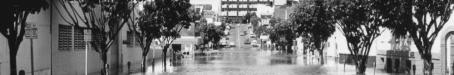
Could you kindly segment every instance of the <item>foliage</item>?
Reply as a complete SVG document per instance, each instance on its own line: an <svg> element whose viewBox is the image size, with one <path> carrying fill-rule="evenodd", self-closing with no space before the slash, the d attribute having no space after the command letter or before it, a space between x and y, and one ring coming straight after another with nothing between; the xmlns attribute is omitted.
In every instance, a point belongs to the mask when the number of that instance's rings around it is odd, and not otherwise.
<svg viewBox="0 0 454 75"><path fill-rule="evenodd" d="M378 8L377 12L380 17L383 17L384 22L386 26L385 27L391 30L394 36L400 38L404 38L408 37L412 38L416 46L421 57L424 61L424 74L432 74L433 67L431 51L436 38L447 22L450 19L453 8L452 5L454 1L450 0L376 0L375 8Z"/></svg>
<svg viewBox="0 0 454 75"><path fill-rule="evenodd" d="M335 29L334 25L336 21L334 17L333 11L331 11L331 6L329 6L327 1L325 0L309 0L298 5L295 10L291 15L291 18L294 24L298 25L300 27L297 27L296 32L305 37L305 39L308 39L305 44L312 44L309 46L314 46L319 52L322 58L322 65L323 63L323 50L326 46L326 42L330 36L334 33Z"/></svg>
<svg viewBox="0 0 454 75"><path fill-rule="evenodd" d="M271 32L269 37L272 43L274 43L278 45L285 46L291 46L293 45L293 41L296 37L296 33L294 32L295 28L295 25L293 25L286 21L280 21L280 23L276 24L273 28ZM288 50L286 51L290 51L292 50Z"/></svg>
<svg viewBox="0 0 454 75"><path fill-rule="evenodd" d="M145 11L149 13L154 13L152 17L155 21L152 22L152 23L160 26L159 32L160 32L161 37L159 40L160 43L163 48L163 56L167 58L167 53L168 49L175 39L180 37L180 31L183 29L189 28L195 21L200 19L201 17L195 10L191 9L190 9L192 5L189 2L189 0L154 0L154 1L144 6ZM163 65L167 64L165 61ZM167 59L163 59L164 61Z"/></svg>
<svg viewBox="0 0 454 75"><path fill-rule="evenodd" d="M3 5L0 9L3 10L2 17L1 15L2 20L0 24L0 33L8 40L10 65L10 71L11 75L16 75L17 73L16 56L18 52L19 48L25 34L25 27L27 24L27 19L30 14L34 14L38 13L43 10L49 8L49 3L45 0L7 0L0 3Z"/></svg>
<svg viewBox="0 0 454 75"><path fill-rule="evenodd" d="M211 43L216 44L218 44L222 38L222 37L226 36L223 31L225 30L222 30L222 26L217 26L210 24L207 25L201 25L201 32L202 36L200 37L202 37L202 41L200 45L206 45L211 42Z"/></svg>
<svg viewBox="0 0 454 75"><path fill-rule="evenodd" d="M374 40L379 36L381 32L380 29L383 24L384 24L380 17L377 16L375 10L372 5L374 2L370 0L349 0L347 1L338 1L332 2L337 5L335 5L334 9L336 13L336 17L339 21L338 20L339 27L342 31L347 40L347 45L352 56L353 56L353 60L355 60L355 64L358 71L357 72L358 74L362 74L366 71L365 65L367 62L371 46Z"/></svg>
<svg viewBox="0 0 454 75"><path fill-rule="evenodd" d="M151 12L153 10L147 9L143 9L145 10L133 13L134 17L129 19L131 20L130 21L128 25L129 30L133 32L134 36L136 37L138 37L134 40L138 42L140 47L141 47L142 53L142 59L143 57L142 64L142 71L145 72L146 66L146 58L151 49L150 48L151 45L153 41L160 38L161 37L161 33L160 30L162 27L162 26L158 24L160 20L156 19L157 13ZM147 2L151 4L144 5L146 6L153 7L152 2ZM134 6L137 6L138 3L135 3ZM136 18L135 16L140 16ZM137 14L139 15L134 15Z"/></svg>
<svg viewBox="0 0 454 75"><path fill-rule="evenodd" d="M253 28L255 30L253 32L257 35L261 36L259 35L263 34L269 34L270 32L267 27L268 26L260 25L262 26L258 26Z"/></svg>
<svg viewBox="0 0 454 75"><path fill-rule="evenodd" d="M258 24L260 20L260 19L255 12L251 13L246 13L245 17L244 15L243 23L251 23L254 27L258 26Z"/></svg>

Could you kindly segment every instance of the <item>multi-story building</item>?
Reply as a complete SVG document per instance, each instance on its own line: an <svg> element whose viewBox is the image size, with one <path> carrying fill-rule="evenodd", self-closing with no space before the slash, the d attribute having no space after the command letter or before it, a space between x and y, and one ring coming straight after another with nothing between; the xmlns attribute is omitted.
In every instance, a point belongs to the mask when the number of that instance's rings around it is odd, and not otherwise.
<svg viewBox="0 0 454 75"><path fill-rule="evenodd" d="M264 5L273 6L275 0L222 0L221 3L221 11L220 15L224 18L223 19L228 21L237 23L241 21L246 14L249 13L256 12L257 10L257 5Z"/></svg>

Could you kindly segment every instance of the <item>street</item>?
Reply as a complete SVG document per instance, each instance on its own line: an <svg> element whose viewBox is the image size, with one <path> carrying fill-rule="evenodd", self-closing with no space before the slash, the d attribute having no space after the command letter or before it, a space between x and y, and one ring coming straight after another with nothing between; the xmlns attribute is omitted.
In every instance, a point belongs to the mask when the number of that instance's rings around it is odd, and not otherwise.
<svg viewBox="0 0 454 75"><path fill-rule="evenodd" d="M317 57L313 56L307 56L300 54L288 54L281 51L261 49L257 47L253 47L250 45L243 44L244 40L248 38L247 36L240 36L241 32L247 30L247 25L235 25L234 24L235 28L231 30L232 34L228 36L232 37L230 41L235 41L237 46L230 48L225 48L217 50L205 51L205 55L195 54L192 56L185 57L179 60L173 61L169 59L165 62L169 63L165 66L163 65L162 61L156 62L154 67L150 66L146 70L145 75L351 75L356 73L355 69L353 65L347 65L336 63L333 57L326 58L326 64L320 65L317 60ZM375 71L373 67L369 67L365 74L370 75L389 75L383 71L376 70ZM139 73L136 75L141 75L144 73Z"/></svg>
<svg viewBox="0 0 454 75"><path fill-rule="evenodd" d="M212 51L208 52L206 56L197 56L184 58L180 60L169 62L167 62L172 64L167 65L166 72L161 68L163 68L162 63L157 63L153 71L151 65L147 70L146 75L352 75L356 73L355 69L353 65L346 65L335 63L333 58L328 58L327 64L323 65L318 64L315 60L305 59L303 55L289 55L278 51L262 50L248 46L240 49L230 48L219 50ZM371 67L366 71L366 75L391 75L383 72L383 71L375 70Z"/></svg>

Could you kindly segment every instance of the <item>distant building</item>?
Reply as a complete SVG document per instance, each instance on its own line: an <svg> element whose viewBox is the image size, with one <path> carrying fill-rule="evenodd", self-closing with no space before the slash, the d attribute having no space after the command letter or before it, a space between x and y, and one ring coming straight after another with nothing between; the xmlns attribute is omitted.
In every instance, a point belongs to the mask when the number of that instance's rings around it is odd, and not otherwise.
<svg viewBox="0 0 454 75"><path fill-rule="evenodd" d="M291 17L289 17L292 12L293 14L294 8L299 4L297 3L304 2L304 0L296 1L298 0L286 0L286 2L285 3L281 3L277 4L274 6L274 10L273 17L275 18L279 18L285 20L289 19Z"/></svg>
<svg viewBox="0 0 454 75"><path fill-rule="evenodd" d="M222 16L224 20L230 21L232 22L239 23L247 13L256 12L257 10L256 4L257 5L262 5L273 6L276 0L222 0L221 3L221 12L220 16Z"/></svg>

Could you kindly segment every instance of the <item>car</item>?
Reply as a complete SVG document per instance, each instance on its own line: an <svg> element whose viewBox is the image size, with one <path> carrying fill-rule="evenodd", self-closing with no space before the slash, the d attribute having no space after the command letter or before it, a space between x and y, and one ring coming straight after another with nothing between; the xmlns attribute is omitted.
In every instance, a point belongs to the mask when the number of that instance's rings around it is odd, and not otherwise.
<svg viewBox="0 0 454 75"><path fill-rule="evenodd" d="M257 35L254 34L250 35L250 38L254 38L253 39L257 37L255 36Z"/></svg>
<svg viewBox="0 0 454 75"><path fill-rule="evenodd" d="M243 43L246 44L251 44L251 41L249 39L245 39L247 40Z"/></svg>
<svg viewBox="0 0 454 75"><path fill-rule="evenodd" d="M258 44L256 40L252 40L251 45L254 47L258 47Z"/></svg>
<svg viewBox="0 0 454 75"><path fill-rule="evenodd" d="M230 42L229 45L231 47L235 47L235 43L234 42Z"/></svg>

